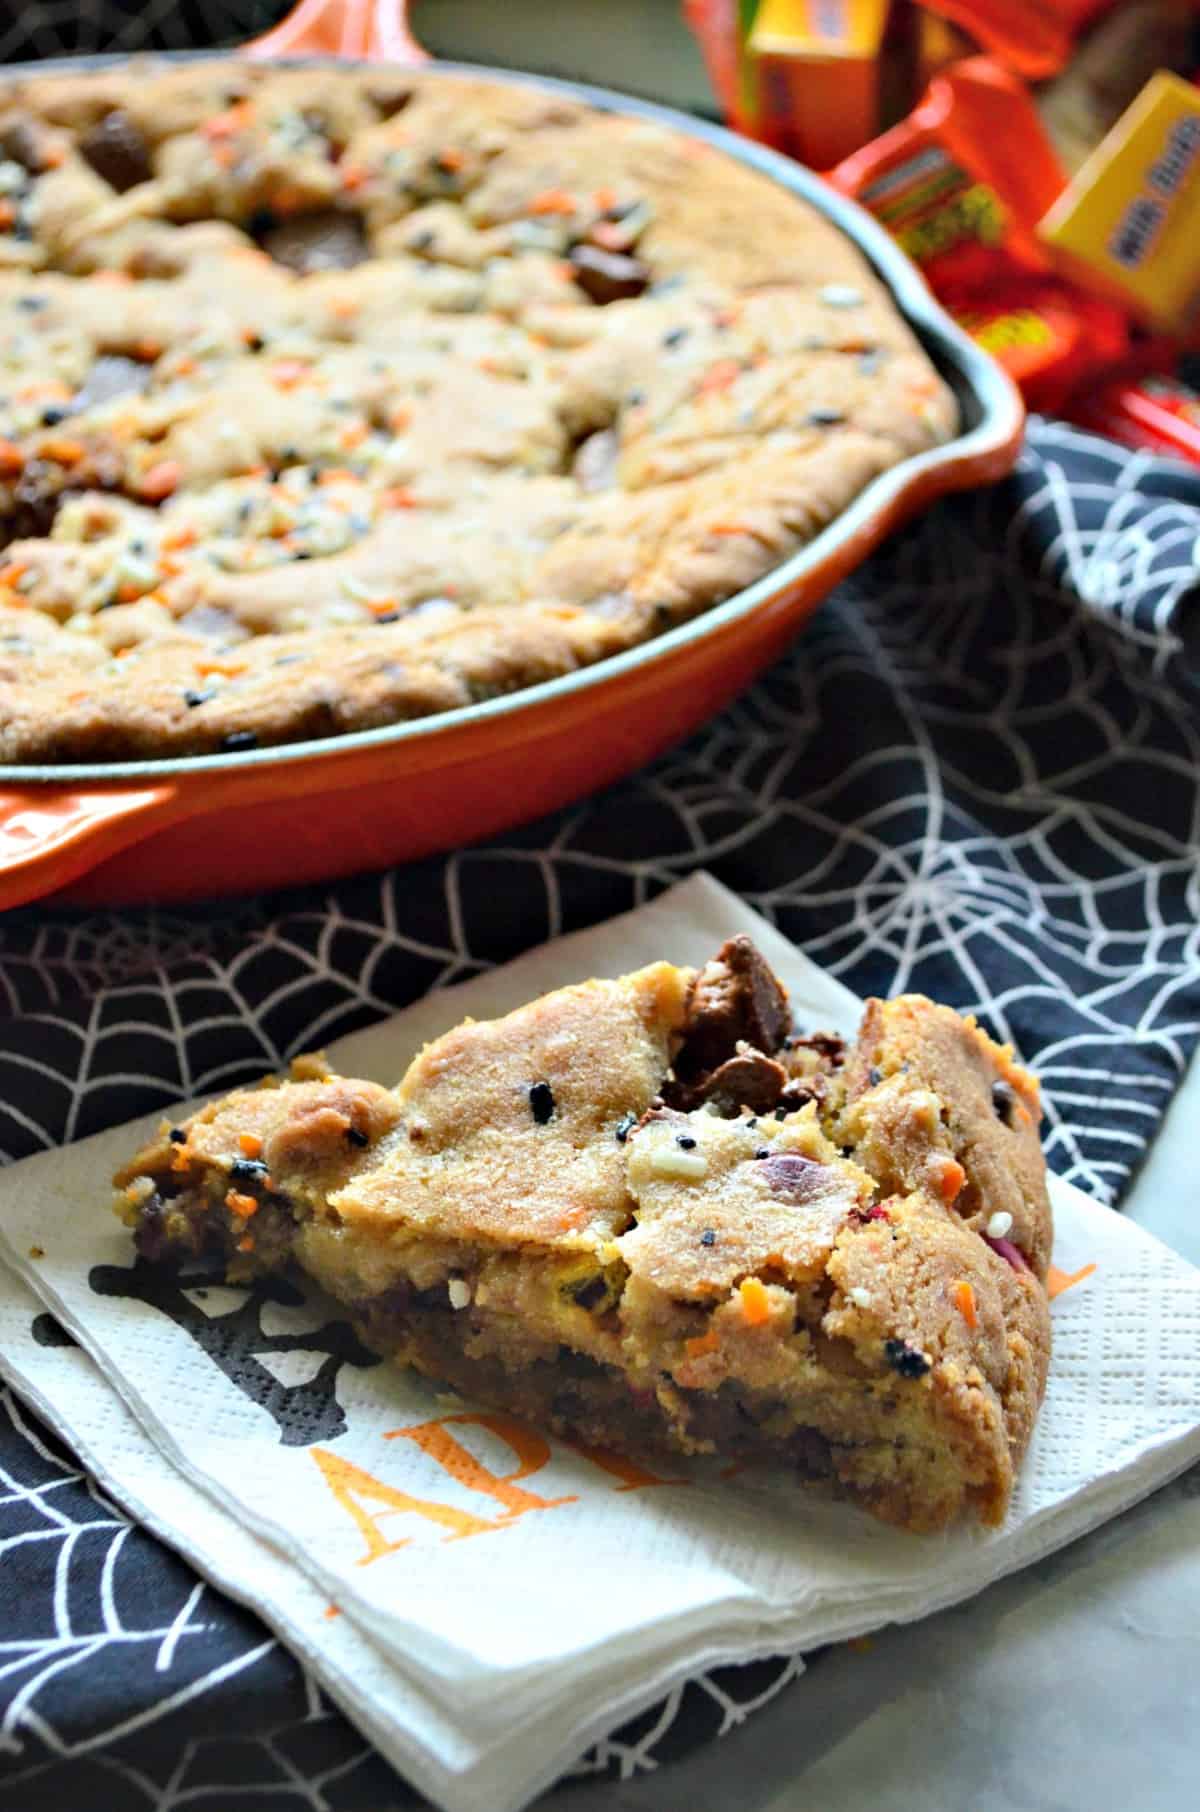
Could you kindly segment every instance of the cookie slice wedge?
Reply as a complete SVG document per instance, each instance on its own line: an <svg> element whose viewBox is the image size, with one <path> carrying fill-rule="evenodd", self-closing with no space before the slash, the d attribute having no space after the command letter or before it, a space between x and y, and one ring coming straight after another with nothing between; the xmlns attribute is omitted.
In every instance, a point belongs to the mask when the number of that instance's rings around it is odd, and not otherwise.
<svg viewBox="0 0 1200 1812"><path fill-rule="evenodd" d="M937 1140L950 1112L933 1111L925 1169L887 1169L885 1142L853 1117L878 1056L880 1002L868 1006L862 1041L847 1054L834 1036L792 1034L786 993L748 940L739 938L698 971L660 962L626 976L559 989L494 1022L466 1022L422 1050L396 1089L332 1074L319 1059L302 1060L287 1080L236 1092L163 1133L116 1176L116 1205L149 1264L215 1252L233 1281L296 1266L337 1297L371 1347L479 1400L596 1447L708 1454L824 1479L883 1519L916 1530L939 1529L967 1511L992 1524L1003 1519L1045 1384L1050 1332L1040 1253L1048 1238L1048 1209L1027 1252L985 1233L991 1171L946 1156ZM908 996L903 1083L958 1018ZM1012 1058L967 1027L976 1061L1011 1079ZM937 1105L962 1081L932 1058L920 1086ZM964 1169L957 1192L937 1186L945 1162Z"/></svg>

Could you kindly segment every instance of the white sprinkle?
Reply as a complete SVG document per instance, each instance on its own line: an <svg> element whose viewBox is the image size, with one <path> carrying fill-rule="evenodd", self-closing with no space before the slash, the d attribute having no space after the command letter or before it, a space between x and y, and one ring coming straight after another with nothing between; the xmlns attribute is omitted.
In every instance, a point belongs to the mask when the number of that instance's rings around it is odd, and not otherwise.
<svg viewBox="0 0 1200 1812"><path fill-rule="evenodd" d="M1013 1216L1007 1211L998 1211L991 1216L987 1224L986 1231L989 1238L996 1239L1006 1238L1013 1227Z"/></svg>
<svg viewBox="0 0 1200 1812"><path fill-rule="evenodd" d="M859 1285L849 1290L848 1294L851 1301L857 1306L863 1309L871 1307L873 1299L870 1292Z"/></svg>
<svg viewBox="0 0 1200 1812"><path fill-rule="evenodd" d="M705 1176L708 1170L707 1161L702 1152L683 1150L673 1145L653 1150L649 1156L649 1166L658 1176L685 1179L695 1179Z"/></svg>
<svg viewBox="0 0 1200 1812"><path fill-rule="evenodd" d="M144 1202L154 1193L155 1185L151 1177L144 1175L134 1178L128 1186L125 1192L127 1198L132 1202L139 1205Z"/></svg>
<svg viewBox="0 0 1200 1812"><path fill-rule="evenodd" d="M457 1278L451 1278L448 1284L448 1293L450 1306L455 1309L461 1309L467 1307L471 1301L471 1288L465 1280Z"/></svg>
<svg viewBox="0 0 1200 1812"><path fill-rule="evenodd" d="M823 286L819 293L821 300L829 306L837 308L851 308L861 305L863 298L861 292L851 286L836 284Z"/></svg>

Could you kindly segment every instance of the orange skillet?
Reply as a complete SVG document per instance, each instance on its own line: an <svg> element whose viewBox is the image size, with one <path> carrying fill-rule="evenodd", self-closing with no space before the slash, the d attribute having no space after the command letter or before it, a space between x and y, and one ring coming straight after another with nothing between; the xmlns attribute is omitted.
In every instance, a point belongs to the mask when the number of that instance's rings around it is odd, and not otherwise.
<svg viewBox="0 0 1200 1812"><path fill-rule="evenodd" d="M1010 380L942 312L914 268L870 217L805 169L768 150L670 110L586 86L488 71L499 78L543 83L601 108L652 117L721 148L812 203L859 245L959 396L964 426L959 436L882 474L810 544L753 586L648 644L518 693L426 719L316 742L235 754L169 760L0 770L0 909L48 896L76 904L176 901L306 882L389 865L495 834L598 789L641 766L711 717L782 653L821 599L902 523L942 494L996 480L1013 465L1024 413ZM332 56L413 64L426 59L408 32L404 0L303 0L282 24L247 49L255 57Z"/></svg>

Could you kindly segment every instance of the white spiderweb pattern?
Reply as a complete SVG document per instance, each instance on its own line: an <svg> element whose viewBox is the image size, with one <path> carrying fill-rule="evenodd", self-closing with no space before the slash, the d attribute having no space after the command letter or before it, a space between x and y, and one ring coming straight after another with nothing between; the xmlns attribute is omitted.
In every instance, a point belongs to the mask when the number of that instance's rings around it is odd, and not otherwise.
<svg viewBox="0 0 1200 1812"><path fill-rule="evenodd" d="M93 1131L165 1101L227 1087L541 940L637 904L699 865L709 868L859 992L918 988L977 1011L1037 1063L1047 1086L1049 1156L1058 1169L1104 1200L1117 1197L1153 1133L1200 1032L1200 717L1184 658L1200 504L1196 480L1048 424L1034 424L1022 471L1011 485L942 507L844 589L771 676L689 744L621 787L492 845L331 890L202 913L12 914L0 931L0 1147L11 1157ZM0 1439L0 1555L22 1588L3 1601L0 1805L24 1812L42 1801L172 1810L198 1796L219 1812L251 1807L392 1809L412 1800L249 1617L197 1586L186 1568L108 1508L14 1405ZM586 1769L629 1776L733 1725L791 1677L784 1664L691 1685L597 1748ZM241 1736L197 1736L195 1706L213 1731L227 1724ZM154 1662L176 1630L165 1678Z"/></svg>

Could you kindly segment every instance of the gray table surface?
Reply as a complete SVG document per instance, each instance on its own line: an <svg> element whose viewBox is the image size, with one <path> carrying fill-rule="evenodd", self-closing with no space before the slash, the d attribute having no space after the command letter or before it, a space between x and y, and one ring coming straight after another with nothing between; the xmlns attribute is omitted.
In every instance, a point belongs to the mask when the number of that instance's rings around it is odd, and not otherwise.
<svg viewBox="0 0 1200 1812"><path fill-rule="evenodd" d="M679 1763L626 1784L564 1784L540 1801L541 1812L715 1812L980 1812L1189 1812L1200 1805L1200 1468L1098 1532L948 1613L875 1636L866 1650L832 1649L814 1659L805 1678L738 1730ZM700 59L680 20L680 0L588 0L569 10L537 0L424 0L413 10L424 42L441 55L579 77L687 106L712 107ZM1200 1064L1194 1066L1130 1198L1127 1213L1200 1265Z"/></svg>

